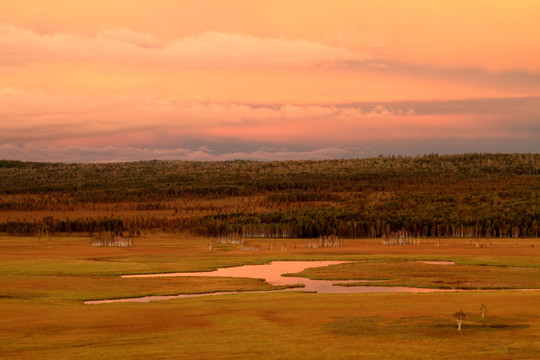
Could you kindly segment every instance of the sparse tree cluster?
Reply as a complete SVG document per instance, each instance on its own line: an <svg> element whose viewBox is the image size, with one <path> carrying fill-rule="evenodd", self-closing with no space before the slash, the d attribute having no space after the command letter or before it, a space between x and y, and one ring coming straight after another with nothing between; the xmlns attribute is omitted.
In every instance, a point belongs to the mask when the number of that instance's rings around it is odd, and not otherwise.
<svg viewBox="0 0 540 360"><path fill-rule="evenodd" d="M133 241L131 237L125 237L120 234L116 234L110 232L100 233L98 238L91 238L91 247L130 247L133 245Z"/></svg>
<svg viewBox="0 0 540 360"><path fill-rule="evenodd" d="M462 323L465 318L466 318L466 314L462 311L461 310L453 314L455 320L456 320L458 328L458 331L461 331L462 327Z"/></svg>
<svg viewBox="0 0 540 360"><path fill-rule="evenodd" d="M462 331L462 325L463 321L467 318L467 315L461 310L453 314L453 316L457 323L458 331ZM485 317L487 309L487 306L484 304L482 304L479 309L482 322L485 321Z"/></svg>

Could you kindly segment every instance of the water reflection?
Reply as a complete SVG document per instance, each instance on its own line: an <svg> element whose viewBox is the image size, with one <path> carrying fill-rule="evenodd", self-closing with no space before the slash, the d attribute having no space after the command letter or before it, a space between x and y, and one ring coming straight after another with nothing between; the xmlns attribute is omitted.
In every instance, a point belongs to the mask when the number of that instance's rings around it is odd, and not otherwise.
<svg viewBox="0 0 540 360"><path fill-rule="evenodd" d="M282 276L286 274L292 274L300 272L308 268L350 263L346 261L275 261L268 264L260 265L248 265L237 267L221 268L215 271L207 272L170 273L156 274L130 275L121 276L125 278L175 277L190 277L194 276L207 277L237 277L263 279L273 285L286 286L301 285L302 287L291 288L280 290L271 290L271 292L282 291L297 291L323 293L345 293L406 292L410 293L447 291L449 290L402 287L368 286L339 286L338 284L379 282L383 280L313 280L300 277ZM169 296L151 296L135 298L108 300L86 301L85 304L96 304L122 302L147 302L151 301L183 298L236 293L251 293L263 291L250 291L246 292L225 292L198 294L189 294Z"/></svg>

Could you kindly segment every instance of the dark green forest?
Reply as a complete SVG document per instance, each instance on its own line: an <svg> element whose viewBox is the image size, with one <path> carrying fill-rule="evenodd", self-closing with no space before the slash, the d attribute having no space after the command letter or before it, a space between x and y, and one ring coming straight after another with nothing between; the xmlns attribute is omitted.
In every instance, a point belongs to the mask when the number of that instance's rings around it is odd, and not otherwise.
<svg viewBox="0 0 540 360"><path fill-rule="evenodd" d="M540 237L540 154L466 154L446 156L432 155L410 157L381 156L367 159L263 162L247 161L206 162L152 161L125 163L82 164L0 161L0 213L63 211L69 214L69 220L46 215L39 220L11 218L0 223L0 232L16 235L30 235L45 232L93 232L107 231L137 233L147 230L185 231L208 236L239 234L248 237L317 237L327 235L346 237L381 237L403 230L412 236L505 237ZM110 216L78 216L80 211L106 207L113 209ZM129 216L116 214L114 209L134 210ZM150 210L170 210L167 215L157 215Z"/></svg>

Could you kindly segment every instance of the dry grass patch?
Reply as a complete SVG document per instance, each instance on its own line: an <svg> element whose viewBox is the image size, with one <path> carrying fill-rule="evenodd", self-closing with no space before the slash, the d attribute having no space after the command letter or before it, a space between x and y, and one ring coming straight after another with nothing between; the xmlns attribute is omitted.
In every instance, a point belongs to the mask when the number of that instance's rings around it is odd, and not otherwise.
<svg viewBox="0 0 540 360"><path fill-rule="evenodd" d="M325 268L312 268L304 270L300 275L315 279L344 280L372 280L377 279L386 280L382 283L386 286L402 286L453 289L523 289L527 288L536 289L540 288L540 268L527 267L458 265L442 265L430 264L407 261L402 262L359 262L335 265ZM364 282L357 284L347 284L347 286L366 285Z"/></svg>

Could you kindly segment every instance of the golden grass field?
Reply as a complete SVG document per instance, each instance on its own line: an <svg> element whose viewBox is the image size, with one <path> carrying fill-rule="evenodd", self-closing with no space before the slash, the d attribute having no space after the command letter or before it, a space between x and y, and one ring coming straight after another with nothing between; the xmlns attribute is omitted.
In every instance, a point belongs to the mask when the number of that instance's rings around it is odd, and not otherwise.
<svg viewBox="0 0 540 360"><path fill-rule="evenodd" d="M540 359L540 292L507 290L456 291L436 293L319 294L295 292L245 293L150 302L85 305L83 301L163 294L197 293L225 291L268 290L273 286L256 279L184 277L185 278L123 279L118 275L127 274L212 270L218 267L265 263L274 260L348 260L357 262L304 271L305 276L323 279L381 279L385 284L426 287L489 289L540 289L540 239L480 239L480 248L470 239L427 240L419 245L385 246L377 239L344 240L344 247L311 249L296 246L309 240L252 240L261 245L261 251L241 251L239 245L215 244L210 252L208 248L209 239L183 234L158 233L135 238L133 247L119 248L90 247L88 236L25 238L0 236L0 358L13 359L400 359ZM452 315L461 309L468 315L459 333ZM454 261L456 265L446 266L412 262L418 260ZM480 304L487 305L486 319L481 321ZM287 245L287 251L281 251L274 243Z"/></svg>

